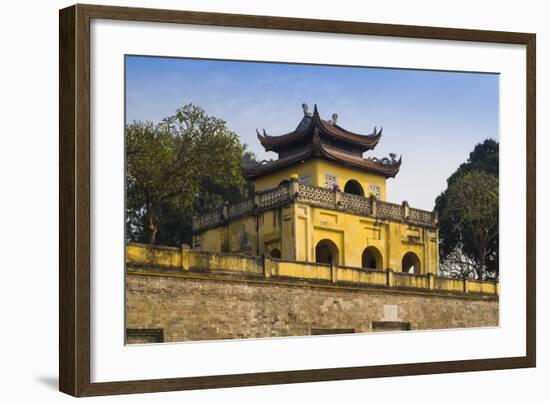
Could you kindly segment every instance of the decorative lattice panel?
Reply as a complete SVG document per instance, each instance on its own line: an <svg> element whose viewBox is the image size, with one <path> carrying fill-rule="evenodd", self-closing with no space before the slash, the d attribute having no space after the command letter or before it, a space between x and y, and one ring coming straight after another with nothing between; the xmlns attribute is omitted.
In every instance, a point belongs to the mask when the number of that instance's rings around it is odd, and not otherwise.
<svg viewBox="0 0 550 401"><path fill-rule="evenodd" d="M410 221L419 223L424 224L433 224L434 220L433 213L426 211L418 209L412 208L410 208L409 213L409 219Z"/></svg>
<svg viewBox="0 0 550 401"><path fill-rule="evenodd" d="M196 227L196 228L200 228L220 223L222 220L222 212L221 207L220 209L216 209L210 212L205 213L197 217L195 221Z"/></svg>
<svg viewBox="0 0 550 401"><path fill-rule="evenodd" d="M270 207L286 201L290 199L290 194L288 186L281 186L277 188L260 194L259 207L262 208Z"/></svg>
<svg viewBox="0 0 550 401"><path fill-rule="evenodd" d="M335 207L335 195L333 191L323 188L312 186L304 185L300 185L299 189L298 198L302 201L322 206Z"/></svg>
<svg viewBox="0 0 550 401"><path fill-rule="evenodd" d="M395 204L381 201L376 201L376 212L378 217L382 217L394 219L403 219L404 215L404 208L400 205Z"/></svg>
<svg viewBox="0 0 550 401"><path fill-rule="evenodd" d="M228 217L230 218L240 216L252 211L254 208L254 200L253 198L237 203L228 206Z"/></svg>
<svg viewBox="0 0 550 401"><path fill-rule="evenodd" d="M364 214L370 214L371 210L370 203L368 199L362 196L351 194L345 193L341 193L341 206L342 208L357 212Z"/></svg>
<svg viewBox="0 0 550 401"><path fill-rule="evenodd" d="M365 215L372 215L371 201L366 197L341 192L337 193L333 190L309 185L299 184L297 198L300 202L304 202L320 207L337 208ZM258 208L263 209L283 204L291 200L290 185L285 185L265 192L259 193ZM376 217L398 220L405 220L405 208L401 205L377 200L376 205ZM246 215L254 211L256 207L254 197L240 202L227 206L227 218L233 218ZM199 229L223 223L222 209L220 208L194 218L194 228ZM435 221L433 212L409 208L408 222L426 225L433 225ZM338 199L340 204L335 204Z"/></svg>

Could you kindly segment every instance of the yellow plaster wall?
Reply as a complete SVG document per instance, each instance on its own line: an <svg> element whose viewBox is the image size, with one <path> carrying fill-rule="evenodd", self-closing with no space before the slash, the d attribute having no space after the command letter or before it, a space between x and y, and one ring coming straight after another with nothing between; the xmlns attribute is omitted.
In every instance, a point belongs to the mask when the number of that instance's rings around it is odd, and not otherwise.
<svg viewBox="0 0 550 401"><path fill-rule="evenodd" d="M310 185L325 187L325 177L327 174L335 176L338 184L342 190L347 182L352 179L360 183L363 188L365 196L369 196L369 184L380 186L380 192L381 200L386 201L386 178L383 176L348 167L335 163L320 159L313 159L300 164L283 169L268 175L257 178L254 183L257 192L275 188L284 180L289 180L292 174L297 174L301 178L309 176L311 180Z"/></svg>
<svg viewBox="0 0 550 401"><path fill-rule="evenodd" d="M150 267L172 269L179 269L193 273L214 273L218 272L249 276L254 275L259 277L268 278L272 276L300 279L326 280L332 282L342 282L401 288L412 288L416 289L498 295L499 291L498 283L494 282L469 280L461 280L417 274L394 273L388 270L383 271L323 265L312 263L253 257L242 255L191 250L188 246L184 245L180 248L161 246L154 246L130 243L126 247L126 267Z"/></svg>
<svg viewBox="0 0 550 401"><path fill-rule="evenodd" d="M342 211L320 208L295 202L290 205L261 213L258 217L258 230L256 230L256 216L250 216L232 221L229 225L207 230L201 234L201 246L198 250L213 252L231 252L249 255L268 255L275 247L280 251L282 259L309 262L315 262L315 248L319 241L327 239L333 242L339 250L337 265L361 268L363 251L368 247L375 247L382 256L382 269L390 268L399 273L402 269L402 258L408 252L416 253L420 261L420 274L432 273L438 275L438 238L437 229L409 225L405 223L386 220L378 220L374 217L362 216ZM248 247L242 247L243 232L248 240ZM224 248L224 243L229 247Z"/></svg>
<svg viewBox="0 0 550 401"><path fill-rule="evenodd" d="M138 261L145 264L170 268L178 268L182 266L181 251L179 248L160 246L153 246L142 244L128 244L126 248L126 253L125 255L126 263L132 263Z"/></svg>
<svg viewBox="0 0 550 401"><path fill-rule="evenodd" d="M367 172L357 169L352 168L328 161L320 159L315 160L316 182L314 185L325 187L325 176L329 174L337 177L337 183L343 192L346 183L352 179L360 183L363 189L365 196L369 196L369 185L372 184L380 187L380 199L386 202L386 179L384 176Z"/></svg>
<svg viewBox="0 0 550 401"><path fill-rule="evenodd" d="M257 251L257 232L255 226L255 216L247 216L233 221L227 225L214 228L205 231L199 234L199 238L200 248L197 249L212 252L230 252L248 255L256 255Z"/></svg>
<svg viewBox="0 0 550 401"><path fill-rule="evenodd" d="M269 255L272 250L277 249L281 252L281 258L292 260L296 259L294 242L295 234L292 206L287 206L266 211L257 216L247 216L235 219L226 225L212 228L195 235L195 242L201 245L194 250L212 252L227 252L248 255Z"/></svg>
<svg viewBox="0 0 550 401"><path fill-rule="evenodd" d="M258 192L275 188L284 180L289 180L292 174L298 174L299 177L303 177L307 176L311 177L311 185L317 185L315 180L317 176L316 168L317 160L308 160L306 162L282 169L276 172L254 179L255 191Z"/></svg>
<svg viewBox="0 0 550 401"><path fill-rule="evenodd" d="M297 255L303 257L296 260L315 262L315 248L318 242L324 239L329 239L336 245L339 251L339 260L337 264L354 267L361 267L363 250L370 246L376 247L382 256L382 269L390 268L396 271L401 271L402 259L405 254L410 251L417 255L421 262L420 273L425 274L429 272L438 274L437 258L438 248L436 229L410 226L404 223L378 220L375 218L355 215L350 213L307 206L305 211L301 217L301 232L309 232L313 234L305 237L306 241L297 241ZM303 255L308 255L304 259Z"/></svg>
<svg viewBox="0 0 550 401"><path fill-rule="evenodd" d="M313 279L331 280L331 268L327 266L291 262L281 261L273 263L271 274L279 276Z"/></svg>

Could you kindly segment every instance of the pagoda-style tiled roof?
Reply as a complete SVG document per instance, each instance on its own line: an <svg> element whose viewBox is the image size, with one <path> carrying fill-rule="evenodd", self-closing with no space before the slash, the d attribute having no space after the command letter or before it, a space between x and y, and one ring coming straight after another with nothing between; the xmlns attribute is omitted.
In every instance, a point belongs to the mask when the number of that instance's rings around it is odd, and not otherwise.
<svg viewBox="0 0 550 401"><path fill-rule="evenodd" d="M317 105L315 105L313 114L307 112L307 105L303 104L304 114L303 118L295 130L284 135L274 136L267 135L264 130L262 135L257 131L258 138L266 151L273 151L278 153L289 148L295 147L295 144L311 139L315 130L317 130L321 138L344 143L360 152L364 152L375 148L381 137L382 129L377 132L376 127L372 133L367 135L357 134L344 129L336 123L337 119L337 115L333 114L331 121L326 121L321 119L318 111Z"/></svg>
<svg viewBox="0 0 550 401"><path fill-rule="evenodd" d="M394 156L392 159L387 158L381 159L372 158L366 159L359 155L343 151L335 147L325 144L321 141L319 133L316 131L313 136L313 140L301 148L290 154L277 160L254 164L243 167L243 172L246 177L253 178L276 171L294 164L299 163L312 158L321 158L382 175L386 177L395 177L399 170L402 160L401 156L397 161Z"/></svg>
<svg viewBox="0 0 550 401"><path fill-rule="evenodd" d="M395 154L390 154L390 158L384 158L380 159L375 157L363 158L362 154L367 150L373 149L381 138L382 129L376 133L376 127L372 135L360 135L345 130L336 124L337 114L332 115L332 121L325 121L320 118L316 104L313 114L307 112L307 106L303 104L304 112L304 117L294 132L279 136L272 136L257 134L260 141L266 150L274 151L279 154L278 160L264 161L243 166L243 174L249 178L255 178L313 158L320 158L378 174L387 177L395 177L401 165L402 158L396 159Z"/></svg>

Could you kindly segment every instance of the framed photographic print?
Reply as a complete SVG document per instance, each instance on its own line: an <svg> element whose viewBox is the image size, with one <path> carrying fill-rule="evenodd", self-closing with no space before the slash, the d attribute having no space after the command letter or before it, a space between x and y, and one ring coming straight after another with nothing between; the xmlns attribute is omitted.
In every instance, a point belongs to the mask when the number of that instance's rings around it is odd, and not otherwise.
<svg viewBox="0 0 550 401"><path fill-rule="evenodd" d="M535 268L535 34L85 5L75 5L60 11L60 391L76 396L147 392L532 367L536 361Z"/></svg>

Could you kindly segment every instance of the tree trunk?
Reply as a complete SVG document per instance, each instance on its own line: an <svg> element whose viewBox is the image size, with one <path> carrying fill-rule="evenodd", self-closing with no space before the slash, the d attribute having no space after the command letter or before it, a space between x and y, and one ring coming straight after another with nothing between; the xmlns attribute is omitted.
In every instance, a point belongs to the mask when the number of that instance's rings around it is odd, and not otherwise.
<svg viewBox="0 0 550 401"><path fill-rule="evenodd" d="M147 213L145 217L146 218L147 238L149 244L154 245L156 241L157 231L158 233L158 228L156 224L156 210L154 202L153 204L149 205Z"/></svg>
<svg viewBox="0 0 550 401"><path fill-rule="evenodd" d="M483 280L484 278L485 265L486 247L482 246L479 253L479 258L477 266L477 270L478 280Z"/></svg>

